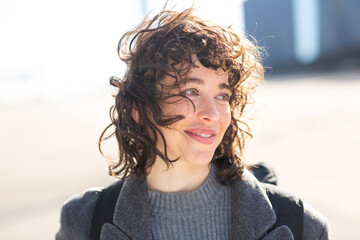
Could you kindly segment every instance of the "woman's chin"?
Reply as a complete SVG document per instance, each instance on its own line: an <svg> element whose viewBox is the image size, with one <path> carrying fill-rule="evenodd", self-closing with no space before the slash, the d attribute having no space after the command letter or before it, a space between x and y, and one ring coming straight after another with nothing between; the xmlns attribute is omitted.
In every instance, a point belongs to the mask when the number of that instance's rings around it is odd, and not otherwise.
<svg viewBox="0 0 360 240"><path fill-rule="evenodd" d="M196 154L191 155L193 156L188 156L186 160L189 163L195 166L202 166L209 165L211 162L213 157L213 153L200 153Z"/></svg>

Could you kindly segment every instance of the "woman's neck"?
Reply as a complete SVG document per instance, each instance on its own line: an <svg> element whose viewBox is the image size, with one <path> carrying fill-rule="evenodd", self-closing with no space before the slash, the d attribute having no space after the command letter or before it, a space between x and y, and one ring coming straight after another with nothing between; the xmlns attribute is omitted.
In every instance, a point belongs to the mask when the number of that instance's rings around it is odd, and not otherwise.
<svg viewBox="0 0 360 240"><path fill-rule="evenodd" d="M156 159L156 160L150 171L149 175L146 178L147 183L149 188L154 191L169 192L182 192L191 191L201 186L205 181L210 172L211 164L203 165L194 165L187 162L178 161L174 162L168 169L166 163L161 159Z"/></svg>

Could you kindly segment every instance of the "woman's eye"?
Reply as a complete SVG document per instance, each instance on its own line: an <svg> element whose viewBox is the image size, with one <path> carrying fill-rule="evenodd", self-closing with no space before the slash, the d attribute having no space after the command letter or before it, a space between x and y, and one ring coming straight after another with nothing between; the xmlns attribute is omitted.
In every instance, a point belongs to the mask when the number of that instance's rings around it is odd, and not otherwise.
<svg viewBox="0 0 360 240"><path fill-rule="evenodd" d="M230 99L230 95L228 94L222 94L217 97L217 98L224 101L229 101Z"/></svg>
<svg viewBox="0 0 360 240"><path fill-rule="evenodd" d="M197 89L188 89L183 92L187 95L194 96L200 95L199 94L199 93Z"/></svg>

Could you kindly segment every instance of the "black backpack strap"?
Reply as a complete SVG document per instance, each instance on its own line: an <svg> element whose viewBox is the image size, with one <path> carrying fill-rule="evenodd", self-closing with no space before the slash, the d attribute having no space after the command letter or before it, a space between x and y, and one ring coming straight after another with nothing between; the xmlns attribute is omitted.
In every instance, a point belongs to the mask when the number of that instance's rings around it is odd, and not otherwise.
<svg viewBox="0 0 360 240"><path fill-rule="evenodd" d="M120 192L123 185L123 181L118 181L101 191L96 203L93 214L91 224L90 235L91 239L97 240L100 239L101 230L102 226L106 223L112 223L113 219L113 215L116 203Z"/></svg>
<svg viewBox="0 0 360 240"><path fill-rule="evenodd" d="M275 172L273 168L269 165L263 162L261 162L259 163L250 165L249 168L249 169L253 174L260 182L274 184L272 185L277 185L277 177Z"/></svg>
<svg viewBox="0 0 360 240"><path fill-rule="evenodd" d="M273 185L264 183L265 188L268 196L271 202L277 218L276 222L273 226L273 228L280 227L278 226L284 225L288 226L292 232L295 240L302 240L304 211L302 200L297 197Z"/></svg>

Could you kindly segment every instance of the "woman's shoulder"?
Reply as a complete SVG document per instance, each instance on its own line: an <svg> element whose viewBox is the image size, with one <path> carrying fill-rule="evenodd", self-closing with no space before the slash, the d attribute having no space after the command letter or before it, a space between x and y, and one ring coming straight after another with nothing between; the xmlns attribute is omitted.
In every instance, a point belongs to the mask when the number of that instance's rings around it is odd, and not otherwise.
<svg viewBox="0 0 360 240"><path fill-rule="evenodd" d="M276 189L275 193L280 195L283 198L285 198L292 202L295 202L297 206L300 206L299 202L302 202L303 208L303 223L303 235L302 239L308 239L329 240L329 225L327 220L325 216L316 209L306 202L302 200L298 195L291 192L278 186L269 184L267 186L271 186L271 189ZM289 210L294 211L299 211L298 207L295 208L297 209L289 208ZM280 203L284 203L282 200ZM282 204L281 207L285 207ZM274 204L274 202L271 203Z"/></svg>
<svg viewBox="0 0 360 240"><path fill-rule="evenodd" d="M303 239L314 239L325 240L329 239L329 224L327 219L319 211L314 208L309 204L303 201ZM276 179L274 180L275 184L263 183L262 181L259 185L259 180L247 171L245 173L246 179L250 181L255 186L262 186L262 188L266 189L267 194L264 194L268 196L269 192L273 192L276 196L280 196L280 198L284 198L289 200L289 202L297 202L302 199L298 195L291 192L281 187L276 185ZM289 211L294 211L291 207ZM280 201L281 204L285 201ZM283 205L280 206L283 208ZM274 204L272 201L272 205Z"/></svg>
<svg viewBox="0 0 360 240"><path fill-rule="evenodd" d="M71 197L63 204L62 211L64 210L68 213L75 216L78 215L91 215L89 214L94 208L97 200L104 188L94 187L86 190L80 193L76 194Z"/></svg>
<svg viewBox="0 0 360 240"><path fill-rule="evenodd" d="M296 203L295 205L300 206L299 202L302 202L303 208L303 223L303 235L302 239L308 239L329 240L329 225L327 220L325 216L316 209L306 202L301 199L298 195L291 192L281 187L271 184L267 184L267 190L270 186L274 190L275 194L287 199L291 202ZM296 212L300 210L299 207L294 208L289 208L289 210ZM281 204L287 205L285 201L280 201ZM285 205L281 205L282 208ZM274 204L274 202L271 203Z"/></svg>
<svg viewBox="0 0 360 240"><path fill-rule="evenodd" d="M60 228L56 236L56 240L69 239L89 239L88 232L89 234L91 223L92 217L97 200L101 193L104 188L91 188L73 196L63 204L61 212L60 223Z"/></svg>
<svg viewBox="0 0 360 240"><path fill-rule="evenodd" d="M304 217L303 230L304 228L303 235L303 239L314 239L325 240L330 239L329 229L329 225L328 221L318 210L314 208L310 205L305 202L303 202L304 208Z"/></svg>

